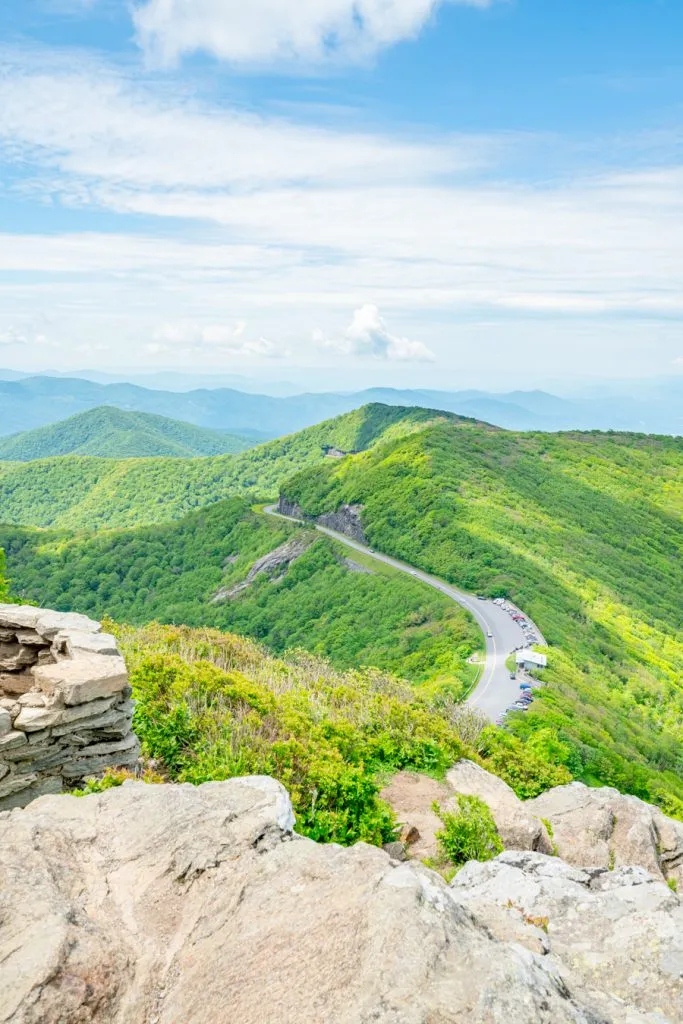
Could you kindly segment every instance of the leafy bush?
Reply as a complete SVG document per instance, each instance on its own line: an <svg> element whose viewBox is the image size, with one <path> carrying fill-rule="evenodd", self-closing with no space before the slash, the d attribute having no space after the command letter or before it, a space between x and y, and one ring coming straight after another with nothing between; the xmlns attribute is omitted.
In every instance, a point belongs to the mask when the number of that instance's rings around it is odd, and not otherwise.
<svg viewBox="0 0 683 1024"><path fill-rule="evenodd" d="M477 796L459 794L457 798L458 810L454 812L443 811L436 802L432 808L441 819L444 827L435 835L442 855L455 867L459 867L471 860L488 861L503 851L503 846L490 810L487 804Z"/></svg>

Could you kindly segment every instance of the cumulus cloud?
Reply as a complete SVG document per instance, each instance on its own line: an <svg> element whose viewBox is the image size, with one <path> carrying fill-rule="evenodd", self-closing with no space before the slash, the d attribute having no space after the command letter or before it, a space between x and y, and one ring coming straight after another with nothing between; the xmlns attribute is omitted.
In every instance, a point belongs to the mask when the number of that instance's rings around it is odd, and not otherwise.
<svg viewBox="0 0 683 1024"><path fill-rule="evenodd" d="M149 0L138 5L134 17L139 42L148 53L164 63L174 63L184 54L201 50L233 63L254 63L302 61L309 62L361 60L399 41L416 37L439 7L446 3L458 3L485 8L494 0L247 0Z"/></svg>
<svg viewBox="0 0 683 1024"><path fill-rule="evenodd" d="M200 324L187 321L163 324L154 331L153 340L147 346L147 351L153 355L160 354L174 350L212 352L233 356L258 357L264 359L278 359L288 354L286 350L263 337L253 338L245 338L246 322L240 321L233 327L220 324Z"/></svg>
<svg viewBox="0 0 683 1024"><path fill-rule="evenodd" d="M321 347L348 355L394 361L430 362L435 360L435 354L421 342L393 335L389 331L376 305L366 304L355 311L351 322L342 338L336 340L327 338L319 331L314 332L314 341Z"/></svg>

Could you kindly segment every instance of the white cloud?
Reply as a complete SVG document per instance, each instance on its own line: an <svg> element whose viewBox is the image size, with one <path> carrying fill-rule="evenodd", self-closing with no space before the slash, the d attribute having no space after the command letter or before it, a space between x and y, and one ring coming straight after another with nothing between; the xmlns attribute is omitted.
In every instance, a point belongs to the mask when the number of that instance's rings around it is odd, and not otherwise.
<svg viewBox="0 0 683 1024"><path fill-rule="evenodd" d="M388 330L376 305L366 304L354 312L352 320L342 339L328 339L319 331L314 331L314 341L321 347L347 355L393 361L431 362L435 360L435 354L421 342L393 335Z"/></svg>
<svg viewBox="0 0 683 1024"><path fill-rule="evenodd" d="M308 62L361 60L399 41L416 37L443 3L459 3L486 8L493 0L246 0L146 0L136 8L134 18L140 43L149 54L164 63L175 63L182 55L201 50L233 63Z"/></svg>
<svg viewBox="0 0 683 1024"><path fill-rule="evenodd" d="M56 343L41 329L32 324L28 323L23 325L10 324L5 326L0 326L0 347L27 346L59 347Z"/></svg>
<svg viewBox="0 0 683 1024"><path fill-rule="evenodd" d="M238 357L257 357L263 359L278 359L288 355L287 350L263 337L253 338L245 338L246 322L240 321L233 327L222 324L204 324L188 321L165 323L153 332L153 341L145 347L152 356L169 352L175 349L186 353L193 352L213 353Z"/></svg>

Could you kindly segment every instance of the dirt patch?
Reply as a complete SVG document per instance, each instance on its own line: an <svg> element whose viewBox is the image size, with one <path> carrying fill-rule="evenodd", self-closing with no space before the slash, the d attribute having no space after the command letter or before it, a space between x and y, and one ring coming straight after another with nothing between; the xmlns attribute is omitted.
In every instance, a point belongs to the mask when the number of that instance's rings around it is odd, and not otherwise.
<svg viewBox="0 0 683 1024"><path fill-rule="evenodd" d="M393 809L399 822L405 827L404 832L411 827L417 829L420 837L408 845L408 852L411 857L422 859L429 857L436 858L437 852L436 832L442 827L442 823L431 807L436 800L443 809L454 809L455 797L452 789L444 782L439 782L425 775L409 772L400 772L392 778L390 782L381 792L381 796Z"/></svg>

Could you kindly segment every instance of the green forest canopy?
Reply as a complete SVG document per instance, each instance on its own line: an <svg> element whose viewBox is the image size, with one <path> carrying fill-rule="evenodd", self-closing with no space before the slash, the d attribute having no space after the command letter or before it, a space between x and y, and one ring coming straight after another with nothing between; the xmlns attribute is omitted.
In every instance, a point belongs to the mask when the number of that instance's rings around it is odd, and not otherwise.
<svg viewBox="0 0 683 1024"><path fill-rule="evenodd" d="M102 406L75 415L59 422L0 439L0 460L27 461L71 454L116 458L156 456L190 457L242 452L256 443L245 438L156 415L122 410L111 406Z"/></svg>
<svg viewBox="0 0 683 1024"><path fill-rule="evenodd" d="M469 616L445 596L388 567L364 573L361 565L350 567L335 542L289 523L254 513L243 498L231 498L167 524L81 534L0 526L0 540L11 561L15 592L22 598L61 610L76 610L99 618L107 614L117 621L142 625L150 620L231 630L259 639L277 653L299 646L328 658L340 669L371 665L400 674L411 681L447 684L451 694L460 696L475 674L466 659L482 646L481 635ZM294 536L307 538L311 545L288 569L257 576L252 585L233 598L212 604L211 597L245 578L254 561Z"/></svg>
<svg viewBox="0 0 683 1024"><path fill-rule="evenodd" d="M281 481L304 466L325 461L324 445L332 445L344 451L364 449L381 439L396 437L416 429L437 418L450 416L429 410L371 405L287 437L257 446L241 454L202 458L156 458L116 460L73 455L39 460L26 463L0 462L0 520L10 524L95 530L105 527L158 523L182 517L186 513L236 493L276 497Z"/></svg>

